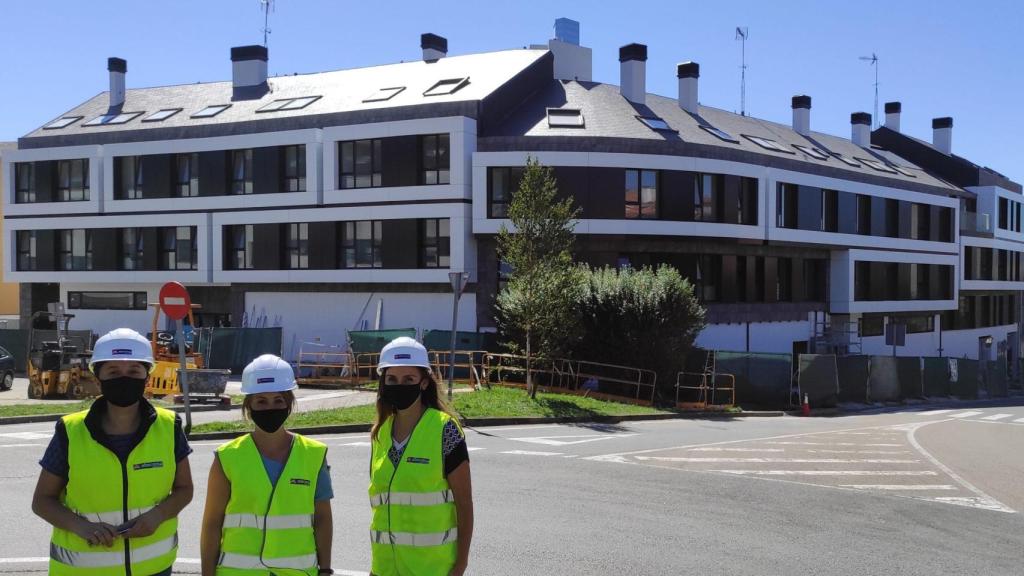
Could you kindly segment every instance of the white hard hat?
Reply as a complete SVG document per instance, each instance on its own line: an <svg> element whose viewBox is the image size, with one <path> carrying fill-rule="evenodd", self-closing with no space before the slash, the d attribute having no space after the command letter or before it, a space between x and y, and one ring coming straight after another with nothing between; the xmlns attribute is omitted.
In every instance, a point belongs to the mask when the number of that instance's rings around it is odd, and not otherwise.
<svg viewBox="0 0 1024 576"><path fill-rule="evenodd" d="M98 363L109 361L133 361L146 364L150 373L155 366L151 342L139 333L129 328L119 328L109 332L98 339L94 347L92 356L89 365L90 371L95 372L94 366Z"/></svg>
<svg viewBox="0 0 1024 576"><path fill-rule="evenodd" d="M377 374L382 374L384 369L395 366L408 366L421 367L429 370L431 367L426 348L420 343L411 337L400 337L393 340L382 348L377 369Z"/></svg>
<svg viewBox="0 0 1024 576"><path fill-rule="evenodd" d="M295 376L292 366L279 357L271 354L265 354L258 357L247 365L243 372L241 390L244 395L272 392L283 392L292 390L297 387Z"/></svg>

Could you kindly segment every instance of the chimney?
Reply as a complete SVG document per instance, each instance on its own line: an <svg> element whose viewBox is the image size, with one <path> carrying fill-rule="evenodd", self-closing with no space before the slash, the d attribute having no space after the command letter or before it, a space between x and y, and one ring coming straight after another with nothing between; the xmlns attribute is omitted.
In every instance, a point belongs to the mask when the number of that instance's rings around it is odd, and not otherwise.
<svg viewBox="0 0 1024 576"><path fill-rule="evenodd" d="M806 136L810 134L810 121L811 97L806 95L798 95L792 97L791 105L792 107L792 124L793 130L802 135Z"/></svg>
<svg viewBox="0 0 1024 576"><path fill-rule="evenodd" d="M266 85L267 77L268 49L264 46L258 45L248 45L250 46L232 47L231 52L233 88L236 89Z"/></svg>
<svg viewBox="0 0 1024 576"><path fill-rule="evenodd" d="M851 122L852 134L851 139L854 144L865 148L870 146L870 127L872 119L871 114L863 112L851 113Z"/></svg>
<svg viewBox="0 0 1024 576"><path fill-rule="evenodd" d="M885 118L884 126L896 132L900 132L901 102L888 102L884 104Z"/></svg>
<svg viewBox="0 0 1024 576"><path fill-rule="evenodd" d="M933 146L941 152L948 155L951 155L951 143L953 120L951 117L934 118L932 122L933 132Z"/></svg>
<svg viewBox="0 0 1024 576"><path fill-rule="evenodd" d="M633 43L620 47L619 51L620 71L620 94L632 103L645 104L646 88L645 81L647 53L647 45Z"/></svg>
<svg viewBox="0 0 1024 576"><path fill-rule="evenodd" d="M432 33L425 33L421 35L421 47L423 51L423 60L426 62L434 62L446 56L448 49L447 39Z"/></svg>
<svg viewBox="0 0 1024 576"><path fill-rule="evenodd" d="M568 44L580 45L580 22L567 18L557 18L554 23L555 35L555 39Z"/></svg>
<svg viewBox="0 0 1024 576"><path fill-rule="evenodd" d="M108 60L109 84L109 108L115 108L123 105L125 101L125 78L127 67L126 60L111 56Z"/></svg>
<svg viewBox="0 0 1024 576"><path fill-rule="evenodd" d="M547 45L530 46L531 48L548 49L552 54L554 58L553 70L555 79L561 80L592 81L592 52L591 48L580 46L580 26L579 22L566 18L559 18L554 21L555 37L549 40Z"/></svg>
<svg viewBox="0 0 1024 576"><path fill-rule="evenodd" d="M694 62L688 61L677 65L678 91L678 103L681 108L691 114L698 115L698 92L699 64Z"/></svg>

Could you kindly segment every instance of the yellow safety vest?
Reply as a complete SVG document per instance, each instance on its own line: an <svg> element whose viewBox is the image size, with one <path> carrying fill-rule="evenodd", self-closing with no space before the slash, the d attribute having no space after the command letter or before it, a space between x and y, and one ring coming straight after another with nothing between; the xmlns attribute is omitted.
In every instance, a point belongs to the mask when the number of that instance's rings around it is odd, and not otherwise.
<svg viewBox="0 0 1024 576"><path fill-rule="evenodd" d="M298 574L317 575L317 552L313 529L314 497L320 470L325 460L327 448L325 444L295 434L289 456L276 485L271 485L258 449L249 433L219 447L217 451L219 461L231 486L231 495L226 507L216 575L221 576L240 576L265 575L292 576Z"/></svg>
<svg viewBox="0 0 1024 576"><path fill-rule="evenodd" d="M123 462L112 452L94 439L86 424L88 410L67 415L62 418L68 438L69 477L61 502L70 510L92 522L103 522L116 526L132 520L150 510L169 496L177 470L174 449L175 427L175 414L169 410L155 408L156 416L142 440ZM150 576L171 567L175 561L178 541L176 517L162 522L152 536L119 539L112 548L94 546L70 531L54 527L50 549L49 574L59 576Z"/></svg>
<svg viewBox="0 0 1024 576"><path fill-rule="evenodd" d="M379 576L404 575L447 576L457 560L457 516L454 498L444 473L444 459L442 451L442 438L445 424L452 419L450 415L432 408L427 408L411 434L397 469L387 456L392 446L393 417L389 418L378 431L378 437L372 444L369 496L373 513L371 527L372 573Z"/></svg>

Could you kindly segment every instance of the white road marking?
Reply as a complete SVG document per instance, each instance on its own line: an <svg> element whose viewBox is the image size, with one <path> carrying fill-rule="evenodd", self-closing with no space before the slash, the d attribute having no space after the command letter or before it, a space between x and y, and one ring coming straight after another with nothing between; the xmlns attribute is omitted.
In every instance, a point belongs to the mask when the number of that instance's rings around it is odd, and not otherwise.
<svg viewBox="0 0 1024 576"><path fill-rule="evenodd" d="M898 485L870 484L844 484L839 487L849 488L871 490L906 491L921 491L944 490L957 490L956 486L943 484L921 485Z"/></svg>
<svg viewBox="0 0 1024 576"><path fill-rule="evenodd" d="M922 412L917 413L918 416L932 416L936 415L945 414L953 411L953 409L942 409L938 410L934 410Z"/></svg>
<svg viewBox="0 0 1024 576"><path fill-rule="evenodd" d="M295 397L296 401L301 402L320 400L336 398L353 395L356 391L348 390L341 391L329 392L300 397Z"/></svg>
<svg viewBox="0 0 1024 576"><path fill-rule="evenodd" d="M893 451L879 450L843 450L821 449L806 449L806 453L837 454L859 454L882 455L891 455L910 454L910 451L900 450Z"/></svg>
<svg viewBox="0 0 1024 576"><path fill-rule="evenodd" d="M1007 508L1000 503L986 496L982 497L934 497L930 499L938 502L963 506L994 511L1014 513L1012 509Z"/></svg>
<svg viewBox="0 0 1024 576"><path fill-rule="evenodd" d="M636 456L636 460L651 460L694 463L822 463L837 464L860 463L883 464L906 464L919 463L921 460L889 459L838 459L822 458L818 459L794 458L716 458L669 457L648 456Z"/></svg>
<svg viewBox="0 0 1024 576"><path fill-rule="evenodd" d="M990 421L994 421L1004 419L1013 416L1013 414L1007 414L997 414L990 416L982 418L982 420Z"/></svg>
<svg viewBox="0 0 1024 576"><path fill-rule="evenodd" d="M47 563L50 561L50 557L12 557L10 558L0 558L0 564L24 564ZM175 564L180 564L197 565L201 564L201 560L198 558L179 557L175 559ZM343 576L368 576L367 572L344 570L340 570L336 569L334 573Z"/></svg>
<svg viewBox="0 0 1024 576"><path fill-rule="evenodd" d="M351 446L366 447L371 446L371 442L361 441L355 441L357 442L352 442L335 444L335 446Z"/></svg>
<svg viewBox="0 0 1024 576"><path fill-rule="evenodd" d="M573 445L606 440L629 437L639 435L636 433L629 433L627 434L597 434L575 435L537 437L524 437L510 438L510 440L531 443L554 446L560 446ZM561 440L563 439L578 439L576 440Z"/></svg>
<svg viewBox="0 0 1024 576"><path fill-rule="evenodd" d="M511 451L505 451L501 452L502 454L519 455L544 456L560 456L564 453L556 452L530 451L520 450L513 450Z"/></svg>
<svg viewBox="0 0 1024 576"><path fill-rule="evenodd" d="M28 447L42 447L46 445L42 444L24 443L22 444L0 444L0 448Z"/></svg>
<svg viewBox="0 0 1024 576"><path fill-rule="evenodd" d="M813 446L855 446L878 447L899 447L903 444L885 443L865 443L865 444L849 442L810 442L788 441L772 441L764 443L775 445L790 445Z"/></svg>
<svg viewBox="0 0 1024 576"><path fill-rule="evenodd" d="M18 432L0 433L0 437L13 438L27 440L50 439L53 435L53 431L49 432Z"/></svg>
<svg viewBox="0 0 1024 576"><path fill-rule="evenodd" d="M981 411L967 411L960 413L956 414L952 414L947 417L951 418L966 418L976 416L985 413Z"/></svg>
<svg viewBox="0 0 1024 576"><path fill-rule="evenodd" d="M784 476L788 475L805 476L937 476L938 472L930 471L885 471L863 470L831 470L827 471L807 470L756 470L734 469L718 469L707 471L738 475L773 476Z"/></svg>
<svg viewBox="0 0 1024 576"><path fill-rule="evenodd" d="M470 452L482 450L483 450L487 449L483 447L467 447L467 451Z"/></svg>
<svg viewBox="0 0 1024 576"><path fill-rule="evenodd" d="M1021 419L1016 419L1012 422L1017 423L1024 423L1024 418L1019 418Z"/></svg>
<svg viewBox="0 0 1024 576"><path fill-rule="evenodd" d="M786 451L785 449L779 448L738 448L716 447L700 447L688 449L688 451L697 452L717 452L721 451L734 452L752 452L756 453L765 452L777 453Z"/></svg>

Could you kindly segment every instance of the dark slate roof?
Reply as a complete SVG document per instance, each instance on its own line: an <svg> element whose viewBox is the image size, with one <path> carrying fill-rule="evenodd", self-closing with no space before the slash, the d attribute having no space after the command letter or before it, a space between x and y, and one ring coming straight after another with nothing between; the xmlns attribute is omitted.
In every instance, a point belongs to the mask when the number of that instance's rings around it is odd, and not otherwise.
<svg viewBox="0 0 1024 576"><path fill-rule="evenodd" d="M124 124L99 126L83 126L91 119L108 113L108 92L103 92L58 117L83 116L82 120L62 129L37 129L19 140L23 147L46 145L69 145L123 140L89 137L98 134L118 136L132 131L132 140L159 139L172 128L179 138L209 136L225 130L210 130L211 126L246 125L241 133L309 127L317 123L293 121L298 118L323 117L322 125L331 125L331 115L354 112L379 121L390 110L429 105L442 110L461 110L460 103L481 101L547 54L546 50L519 49L448 57L428 63L420 60L372 67L269 78L268 89L234 90L231 81L132 89L126 90L126 100L120 111L145 113ZM275 100L320 95L318 100L299 110L256 113L258 109ZM428 96L423 94L439 80L468 77L469 83L453 94ZM400 86L406 88L389 100L378 102L362 102L380 89ZM211 118L191 118L192 114L208 105L231 104L230 108ZM180 112L162 122L141 122L148 114L168 108L183 108Z"/></svg>
<svg viewBox="0 0 1024 576"><path fill-rule="evenodd" d="M697 116L680 109L677 99L648 94L644 105L633 104L621 96L618 86L600 83L555 80L521 105L505 122L482 135L478 150L514 149L524 145L543 150L547 139L559 150L608 151L692 155L758 163L841 178L943 194L972 195L891 152L874 146L869 149L857 146L850 139L813 131L808 138L785 125L701 105ZM849 158L862 158L897 165L914 176L879 171L867 166L851 167L835 158L819 160L792 147L793 143L841 154ZM585 126L581 128L548 127L546 108L576 108L582 111ZM742 136L748 135L772 139L795 154L769 151ZM674 132L655 131L638 120L637 116L662 118ZM739 142L723 141L700 127L702 124L723 130ZM608 144L616 140L622 145Z"/></svg>

